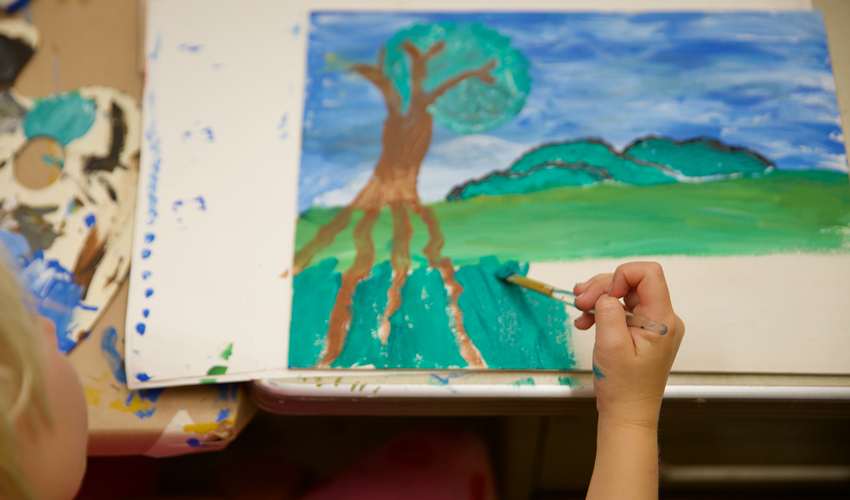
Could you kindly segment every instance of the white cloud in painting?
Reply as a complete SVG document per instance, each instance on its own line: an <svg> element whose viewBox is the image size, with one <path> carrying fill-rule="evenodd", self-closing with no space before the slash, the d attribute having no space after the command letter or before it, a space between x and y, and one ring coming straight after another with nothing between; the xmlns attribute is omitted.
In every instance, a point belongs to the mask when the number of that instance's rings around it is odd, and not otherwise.
<svg viewBox="0 0 850 500"><path fill-rule="evenodd" d="M830 140L837 142L844 145L845 141L844 134L842 133L837 132L833 131L834 132L830 132L829 136L828 136Z"/></svg>
<svg viewBox="0 0 850 500"><path fill-rule="evenodd" d="M452 188L469 180L480 178L495 170L503 170L509 167L534 145L517 143L484 134L474 134L455 138L431 146L428 154L420 167L417 188L421 201L427 203L443 200ZM318 206L343 206L349 204L366 184L372 173L372 168L359 164L357 174L343 186L320 194L313 199L312 204Z"/></svg>

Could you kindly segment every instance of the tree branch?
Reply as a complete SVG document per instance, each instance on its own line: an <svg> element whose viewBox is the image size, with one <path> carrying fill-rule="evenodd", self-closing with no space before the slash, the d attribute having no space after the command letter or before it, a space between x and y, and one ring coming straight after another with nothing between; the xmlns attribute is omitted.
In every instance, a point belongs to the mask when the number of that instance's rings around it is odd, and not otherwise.
<svg viewBox="0 0 850 500"><path fill-rule="evenodd" d="M389 113L400 114L401 110L401 98L397 91L384 73L384 69L385 47L381 47L378 58L378 63L376 66L365 64L357 64L350 67L350 70L358 73L374 84L381 92L383 96Z"/></svg>
<svg viewBox="0 0 850 500"><path fill-rule="evenodd" d="M447 80L441 84L427 95L427 104L430 104L443 95L444 93L465 80L476 77L486 84L493 84L496 82L490 72L495 66L496 62L492 60L478 68L462 72Z"/></svg>

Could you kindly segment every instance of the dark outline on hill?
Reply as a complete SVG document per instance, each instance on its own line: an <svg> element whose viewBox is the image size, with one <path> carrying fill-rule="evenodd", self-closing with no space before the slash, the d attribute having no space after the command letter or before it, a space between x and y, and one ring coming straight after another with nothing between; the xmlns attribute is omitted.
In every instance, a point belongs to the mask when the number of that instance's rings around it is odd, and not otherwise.
<svg viewBox="0 0 850 500"><path fill-rule="evenodd" d="M643 166L655 168L672 177L679 182L698 182L715 176L704 176L696 177L686 176L681 172L665 165L640 159L625 152L643 142L657 140L670 142L677 146L700 142L704 143L707 148L723 153L742 152L758 161L766 166L765 173L772 171L777 167L774 163L759 153L744 147L727 145L716 139L708 137L700 137L683 140L677 140L662 136L648 135L630 142L621 152L616 150L612 145L599 138L591 138L557 142L551 142L542 144L525 152L506 169L492 171L481 178L473 179L452 188L446 196L446 201L462 201L461 194L468 186L481 183L496 177L502 177L510 179L526 177L539 170L551 168L566 168L570 170L583 170L595 178L599 173L604 177L598 181L614 179L605 168L589 165L583 162L564 162L560 160L551 160L532 167L528 171L518 172L512 171L513 167L524 158L534 152L547 147L580 143L600 145L606 147L613 156Z"/></svg>

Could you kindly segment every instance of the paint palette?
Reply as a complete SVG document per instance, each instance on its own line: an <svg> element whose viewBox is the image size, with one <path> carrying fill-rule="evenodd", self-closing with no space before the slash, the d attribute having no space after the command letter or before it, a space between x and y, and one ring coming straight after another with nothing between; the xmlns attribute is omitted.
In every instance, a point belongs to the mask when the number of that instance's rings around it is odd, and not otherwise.
<svg viewBox="0 0 850 500"><path fill-rule="evenodd" d="M137 187L140 126L140 110L134 99L115 89L104 87L83 87L75 91L32 98L23 97L11 88L0 93L0 105L4 110L0 133L0 238L23 268L40 313L55 322L59 348L67 353L84 337L115 294L128 273L132 240L132 229ZM0 50L3 54L5 84L10 86L38 46L38 31L22 20L2 20L0 24Z"/></svg>

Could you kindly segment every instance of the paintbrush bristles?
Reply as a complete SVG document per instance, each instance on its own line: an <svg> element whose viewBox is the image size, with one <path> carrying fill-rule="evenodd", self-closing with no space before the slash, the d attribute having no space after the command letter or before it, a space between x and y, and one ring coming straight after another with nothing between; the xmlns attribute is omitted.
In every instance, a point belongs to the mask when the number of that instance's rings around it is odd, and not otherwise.
<svg viewBox="0 0 850 500"><path fill-rule="evenodd" d="M518 274L513 274L505 280L514 284L518 285L544 295L551 297L555 290L555 288L551 286L526 277Z"/></svg>

